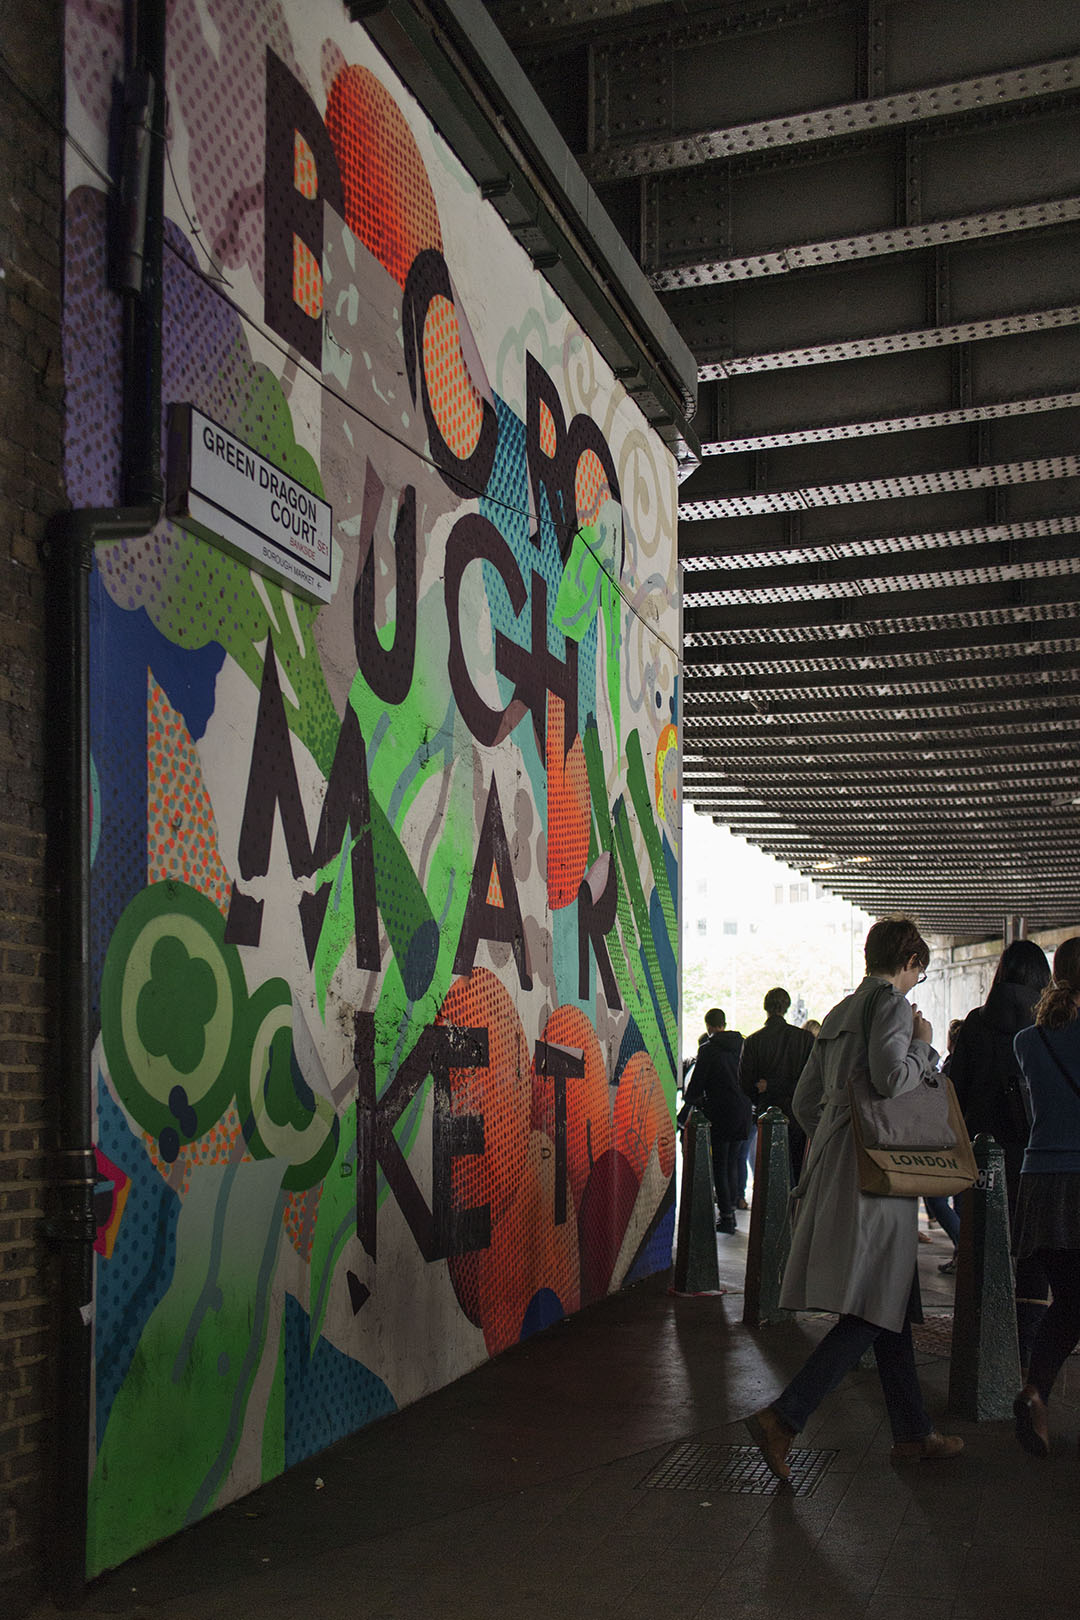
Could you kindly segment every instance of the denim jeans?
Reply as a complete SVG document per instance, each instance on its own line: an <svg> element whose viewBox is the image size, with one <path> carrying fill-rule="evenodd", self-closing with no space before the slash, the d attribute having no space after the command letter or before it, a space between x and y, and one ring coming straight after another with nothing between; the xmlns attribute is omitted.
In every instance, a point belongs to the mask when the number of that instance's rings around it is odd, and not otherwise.
<svg viewBox="0 0 1080 1620"><path fill-rule="evenodd" d="M843 1315L825 1336L771 1408L795 1432L801 1430L821 1401L838 1386L845 1374L855 1367L867 1349L873 1347L894 1443L924 1439L934 1428L924 1406L916 1373L909 1321L898 1334L858 1317Z"/></svg>
<svg viewBox="0 0 1080 1620"><path fill-rule="evenodd" d="M960 1218L948 1196L926 1198L924 1201L928 1214L935 1220L955 1247L958 1242L960 1227Z"/></svg>

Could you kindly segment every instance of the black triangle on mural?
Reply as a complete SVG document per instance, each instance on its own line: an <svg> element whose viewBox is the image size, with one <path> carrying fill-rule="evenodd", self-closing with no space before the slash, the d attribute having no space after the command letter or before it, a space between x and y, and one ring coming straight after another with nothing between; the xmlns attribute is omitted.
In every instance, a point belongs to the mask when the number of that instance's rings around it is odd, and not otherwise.
<svg viewBox="0 0 1080 1620"><path fill-rule="evenodd" d="M351 1271L346 1272L350 1296L354 1314L358 1313L370 1296L370 1289Z"/></svg>

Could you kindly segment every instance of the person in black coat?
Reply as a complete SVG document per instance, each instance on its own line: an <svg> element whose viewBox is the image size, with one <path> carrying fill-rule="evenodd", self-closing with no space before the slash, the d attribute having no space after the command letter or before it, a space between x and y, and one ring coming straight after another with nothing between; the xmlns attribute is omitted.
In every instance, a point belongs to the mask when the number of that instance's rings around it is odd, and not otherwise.
<svg viewBox="0 0 1080 1620"><path fill-rule="evenodd" d="M1031 940L1017 940L1004 948L985 1004L969 1013L958 1030L948 1069L970 1134L989 1133L1003 1149L1010 1222L1014 1221L1021 1169L1030 1131L1030 1101L1012 1045L1017 1032L1034 1024L1034 1009L1051 976L1045 953ZM1016 1262L1016 1306L1021 1367L1027 1367L1033 1336L1048 1306L1049 1284L1044 1270L1033 1255Z"/></svg>
<svg viewBox="0 0 1080 1620"><path fill-rule="evenodd" d="M712 1008L705 1015L707 1038L702 1041L684 1094L684 1103L676 1122L682 1128L694 1107L701 1110L709 1121L713 1179L718 1212L717 1231L731 1235L737 1230L735 1208L738 1192L739 1162L744 1142L751 1128L751 1108L739 1085L739 1061L744 1039L739 1032L726 1030L726 1016L720 1008Z"/></svg>
<svg viewBox="0 0 1080 1620"><path fill-rule="evenodd" d="M757 1120L770 1107L779 1107L787 1118L792 1186L799 1180L807 1138L792 1112L792 1101L797 1083L814 1047L814 1036L807 1030L788 1023L785 1016L791 1005L791 997L785 989L776 986L764 997L765 1025L745 1040L740 1063L740 1077L743 1090L753 1104Z"/></svg>

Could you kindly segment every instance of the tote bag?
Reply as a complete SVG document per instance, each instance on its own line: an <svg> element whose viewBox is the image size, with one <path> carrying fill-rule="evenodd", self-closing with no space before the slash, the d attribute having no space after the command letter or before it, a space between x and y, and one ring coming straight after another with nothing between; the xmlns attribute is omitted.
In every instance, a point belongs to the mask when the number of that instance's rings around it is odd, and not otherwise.
<svg viewBox="0 0 1080 1620"><path fill-rule="evenodd" d="M950 1078L937 1073L927 1074L916 1088L893 1098L882 1097L873 1089L867 1065L848 1077L852 1128L862 1192L876 1196L913 1197L953 1196L973 1185L978 1173L968 1132ZM864 1045L868 1053L870 1028L878 994L867 998L863 1027Z"/></svg>

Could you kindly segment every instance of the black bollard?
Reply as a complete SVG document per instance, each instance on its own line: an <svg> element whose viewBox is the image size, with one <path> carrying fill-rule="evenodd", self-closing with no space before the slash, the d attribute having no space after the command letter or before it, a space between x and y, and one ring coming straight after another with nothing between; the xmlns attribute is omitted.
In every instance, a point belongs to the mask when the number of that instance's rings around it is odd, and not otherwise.
<svg viewBox="0 0 1080 1620"><path fill-rule="evenodd" d="M683 1162L673 1292L692 1294L720 1292L711 1161L710 1130L708 1122L702 1113L695 1109L691 1113L682 1138Z"/></svg>
<svg viewBox="0 0 1080 1620"><path fill-rule="evenodd" d="M790 1247L790 1163L787 1119L780 1108L771 1107L760 1118L749 1234L743 1317L744 1324L755 1327L767 1323L789 1319L794 1313L779 1306L780 1286Z"/></svg>
<svg viewBox="0 0 1080 1620"><path fill-rule="evenodd" d="M978 1135L973 1144L979 1175L976 1185L963 1194L957 1269L949 1390L949 1410L969 1420L988 1421L1010 1418L1020 1376L1009 1221L1003 1151L989 1135Z"/></svg>

